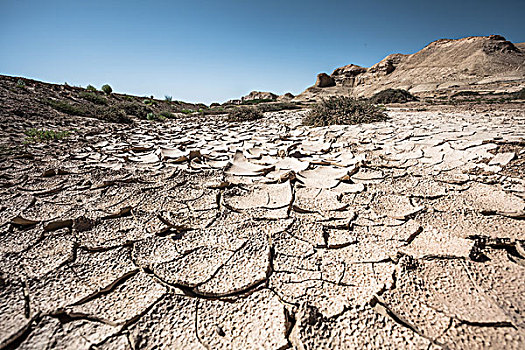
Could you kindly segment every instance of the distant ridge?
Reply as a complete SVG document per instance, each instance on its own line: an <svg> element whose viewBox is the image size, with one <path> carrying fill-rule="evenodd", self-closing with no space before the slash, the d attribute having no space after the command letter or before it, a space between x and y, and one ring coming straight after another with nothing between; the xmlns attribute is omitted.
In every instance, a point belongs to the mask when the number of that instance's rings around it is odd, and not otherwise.
<svg viewBox="0 0 525 350"><path fill-rule="evenodd" d="M347 95L368 97L387 88L394 88L407 90L414 94L431 94L465 88L488 89L494 90L506 86L516 85L523 86L525 82L525 43L514 44L498 34L488 36L475 36L458 39L441 39L431 42L419 51L413 54L390 54L372 67L366 68L351 64L335 69L330 76L323 73L319 74L316 84L297 96L295 100L308 100L333 95Z"/></svg>

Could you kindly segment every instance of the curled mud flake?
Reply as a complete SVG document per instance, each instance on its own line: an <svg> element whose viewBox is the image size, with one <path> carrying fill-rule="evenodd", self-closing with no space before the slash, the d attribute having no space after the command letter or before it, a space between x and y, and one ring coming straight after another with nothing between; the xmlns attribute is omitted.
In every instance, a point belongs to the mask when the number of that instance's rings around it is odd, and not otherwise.
<svg viewBox="0 0 525 350"><path fill-rule="evenodd" d="M257 176L264 175L274 169L272 165L271 167L256 164L248 161L241 151L237 151L234 155L232 165L226 168L225 173L229 175L242 176Z"/></svg>
<svg viewBox="0 0 525 350"><path fill-rule="evenodd" d="M298 180L307 187L324 189L332 188L336 187L342 180L347 178L349 173L351 173L355 168L340 168L325 166L319 166L312 170L305 170L298 173Z"/></svg>

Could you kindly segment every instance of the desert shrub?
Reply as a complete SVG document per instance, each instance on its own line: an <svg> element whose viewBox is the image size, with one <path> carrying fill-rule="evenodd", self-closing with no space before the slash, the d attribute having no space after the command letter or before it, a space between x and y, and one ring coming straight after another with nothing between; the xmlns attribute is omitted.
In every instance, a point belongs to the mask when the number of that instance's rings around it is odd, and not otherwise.
<svg viewBox="0 0 525 350"><path fill-rule="evenodd" d="M125 110L121 106L117 105L116 106L102 107L97 108L95 116L99 119L110 122L119 123L124 123L128 124L132 123L132 119L127 115Z"/></svg>
<svg viewBox="0 0 525 350"><path fill-rule="evenodd" d="M303 124L313 126L346 125L384 121L388 119L387 115L374 105L366 101L360 101L350 97L332 97L327 99L323 99L312 107L309 113L303 119Z"/></svg>
<svg viewBox="0 0 525 350"><path fill-rule="evenodd" d="M166 117L162 115L156 115L155 113L151 112L147 114L146 119L152 121L165 121L166 119Z"/></svg>
<svg viewBox="0 0 525 350"><path fill-rule="evenodd" d="M163 111L159 113L159 115L164 117L167 118L175 118L175 115L172 113L168 111Z"/></svg>
<svg viewBox="0 0 525 350"><path fill-rule="evenodd" d="M170 102L172 102L172 96L166 95L165 96L165 101Z"/></svg>
<svg viewBox="0 0 525 350"><path fill-rule="evenodd" d="M26 86L26 84L24 80L20 79L18 79L16 85L17 88L25 88Z"/></svg>
<svg viewBox="0 0 525 350"><path fill-rule="evenodd" d="M195 112L194 110L188 109L183 109L179 112L185 114L191 114Z"/></svg>
<svg viewBox="0 0 525 350"><path fill-rule="evenodd" d="M88 101L92 102L99 105L107 105L107 103L108 103L106 98L97 94L93 92L80 92L79 96L84 99Z"/></svg>
<svg viewBox="0 0 525 350"><path fill-rule="evenodd" d="M148 113L152 113L153 111L148 107L144 105L139 102L134 102L124 101L126 102L122 102L117 105L118 108L123 110L127 115L132 115L137 117L140 119L146 119Z"/></svg>
<svg viewBox="0 0 525 350"><path fill-rule="evenodd" d="M151 106L153 105L153 101L150 99L144 99L143 102L145 105Z"/></svg>
<svg viewBox="0 0 525 350"><path fill-rule="evenodd" d="M58 111L64 113L71 115L86 116L90 116L92 113L86 108L82 106L69 103L69 102L61 100L56 100L48 99L43 101L45 103L53 108Z"/></svg>
<svg viewBox="0 0 525 350"><path fill-rule="evenodd" d="M86 88L87 91L96 92L97 90L93 85L89 84Z"/></svg>
<svg viewBox="0 0 525 350"><path fill-rule="evenodd" d="M233 109L229 112L227 117L227 121L232 122L237 122L250 121L259 119L263 117L263 113L259 109L251 107L240 107Z"/></svg>
<svg viewBox="0 0 525 350"><path fill-rule="evenodd" d="M112 89L110 85L106 84L101 87L101 90L108 95L112 93L113 90Z"/></svg>
<svg viewBox="0 0 525 350"><path fill-rule="evenodd" d="M44 142L60 140L68 137L70 133L69 131L58 131L32 128L25 131L26 138L25 143L36 142Z"/></svg>
<svg viewBox="0 0 525 350"><path fill-rule="evenodd" d="M376 104L402 103L404 103L417 100L418 99L407 91L402 89L387 89L374 94L369 100L370 102Z"/></svg>

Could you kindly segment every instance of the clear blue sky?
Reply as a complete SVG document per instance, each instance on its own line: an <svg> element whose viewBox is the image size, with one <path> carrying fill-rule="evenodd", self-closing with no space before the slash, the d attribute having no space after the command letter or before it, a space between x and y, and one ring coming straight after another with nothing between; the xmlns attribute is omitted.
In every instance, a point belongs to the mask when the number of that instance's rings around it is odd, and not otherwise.
<svg viewBox="0 0 525 350"><path fill-rule="evenodd" d="M257 1L239 0L135 1L63 0L0 0L0 74L22 76L50 82L100 86L108 82L115 91L162 98L168 94L179 100L210 103L239 97L253 90L298 93L314 83L316 74L323 71L330 73L334 68L351 63L370 66L391 53L414 53L432 41L441 38L456 38L473 35L501 34L513 42L525 42L525 1L447 0L439 1L345 1L273 0Z"/></svg>

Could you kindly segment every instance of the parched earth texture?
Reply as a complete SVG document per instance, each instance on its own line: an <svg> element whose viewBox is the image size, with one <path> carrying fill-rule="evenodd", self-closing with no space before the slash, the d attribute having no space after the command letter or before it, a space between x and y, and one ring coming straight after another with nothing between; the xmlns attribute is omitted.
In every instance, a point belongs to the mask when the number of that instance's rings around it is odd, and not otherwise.
<svg viewBox="0 0 525 350"><path fill-rule="evenodd" d="M222 116L187 117L162 123L138 121L133 125L118 125L87 118L63 116L52 120L31 120L16 116L6 117L1 128L2 160L0 167L0 349L363 349L432 349L525 348L525 186L524 171L525 113L520 106L502 111L451 110L447 112L392 109L386 122L359 125L313 128L300 125L303 111L267 113L261 121L227 124ZM23 131L30 127L75 130L67 140L23 145Z"/></svg>

